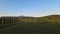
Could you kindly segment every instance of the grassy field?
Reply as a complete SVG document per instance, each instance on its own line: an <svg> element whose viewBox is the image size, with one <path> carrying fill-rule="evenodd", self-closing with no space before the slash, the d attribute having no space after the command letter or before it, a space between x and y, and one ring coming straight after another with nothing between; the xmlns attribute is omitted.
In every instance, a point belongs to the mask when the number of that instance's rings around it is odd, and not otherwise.
<svg viewBox="0 0 60 34"><path fill-rule="evenodd" d="M13 25L8 27L2 28L0 28L0 34L60 34L60 25L58 24L45 23L20 23L22 24Z"/></svg>

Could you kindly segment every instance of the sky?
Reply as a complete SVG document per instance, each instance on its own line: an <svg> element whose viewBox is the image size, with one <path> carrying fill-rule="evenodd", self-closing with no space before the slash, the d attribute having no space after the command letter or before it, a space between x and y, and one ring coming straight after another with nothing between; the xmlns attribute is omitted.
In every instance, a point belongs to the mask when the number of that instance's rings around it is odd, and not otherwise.
<svg viewBox="0 0 60 34"><path fill-rule="evenodd" d="M0 16L18 16L22 15L27 16L31 16L35 17L44 16L52 14L60 14L60 0L0 0Z"/></svg>

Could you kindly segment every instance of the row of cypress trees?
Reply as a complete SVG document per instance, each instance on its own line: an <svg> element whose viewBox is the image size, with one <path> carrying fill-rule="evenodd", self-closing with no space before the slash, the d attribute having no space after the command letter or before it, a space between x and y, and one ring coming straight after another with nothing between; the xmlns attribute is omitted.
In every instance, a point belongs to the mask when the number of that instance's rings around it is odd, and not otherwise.
<svg viewBox="0 0 60 34"><path fill-rule="evenodd" d="M6 26L19 23L19 21L18 17L0 17L0 26Z"/></svg>

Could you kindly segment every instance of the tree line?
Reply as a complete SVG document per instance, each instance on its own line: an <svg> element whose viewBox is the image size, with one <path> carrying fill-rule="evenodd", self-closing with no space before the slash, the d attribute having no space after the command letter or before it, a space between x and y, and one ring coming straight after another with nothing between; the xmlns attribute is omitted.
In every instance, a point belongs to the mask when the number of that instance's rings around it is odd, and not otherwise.
<svg viewBox="0 0 60 34"><path fill-rule="evenodd" d="M19 23L19 21L18 17L0 17L0 26L6 26Z"/></svg>
<svg viewBox="0 0 60 34"><path fill-rule="evenodd" d="M19 17L21 16L17 17L10 17L12 16L8 17L7 16L5 17L0 17L0 26L6 26L14 24L23 23L34 23L32 22L37 23L60 23L60 15L51 15L51 16L39 17L24 17L26 16Z"/></svg>

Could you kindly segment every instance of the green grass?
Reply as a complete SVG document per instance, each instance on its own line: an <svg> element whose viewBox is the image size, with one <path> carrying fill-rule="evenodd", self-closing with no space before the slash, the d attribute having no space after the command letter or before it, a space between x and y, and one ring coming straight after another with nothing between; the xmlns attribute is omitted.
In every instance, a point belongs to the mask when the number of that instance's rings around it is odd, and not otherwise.
<svg viewBox="0 0 60 34"><path fill-rule="evenodd" d="M20 24L14 25L0 29L0 34L60 34L60 25L56 24L46 23L24 23Z"/></svg>

